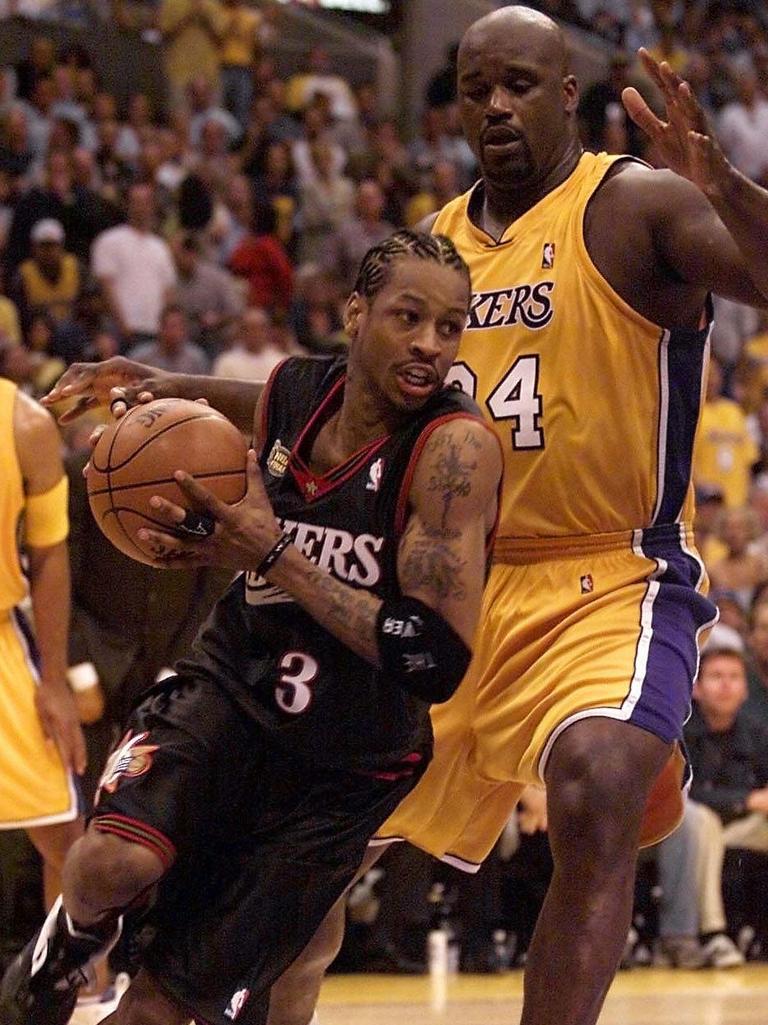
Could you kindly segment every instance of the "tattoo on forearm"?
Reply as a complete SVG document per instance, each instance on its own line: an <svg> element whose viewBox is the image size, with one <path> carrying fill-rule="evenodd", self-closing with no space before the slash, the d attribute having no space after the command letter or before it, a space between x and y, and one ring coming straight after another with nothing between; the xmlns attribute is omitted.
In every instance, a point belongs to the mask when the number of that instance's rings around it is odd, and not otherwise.
<svg viewBox="0 0 768 1025"><path fill-rule="evenodd" d="M439 494L443 505L442 524L446 525L452 502L455 497L467 497L471 491L471 478L473 471L477 469L477 463L462 459L464 444L450 439L439 438L435 448L439 453L435 461L434 471L429 481L428 490ZM467 432L464 442L471 442L471 447L479 447L477 440Z"/></svg>
<svg viewBox="0 0 768 1025"><path fill-rule="evenodd" d="M376 647L375 625L380 601L373 595L361 589L354 589L338 580L328 573L319 570L313 581L313 588L324 598L324 625L338 636L362 657L375 657ZM357 643L349 643L352 638Z"/></svg>
<svg viewBox="0 0 768 1025"><path fill-rule="evenodd" d="M419 590L430 592L439 602L450 599L461 601L466 597L466 587L463 579L467 563L456 554L449 544L425 536L410 542L399 573L401 587L404 591Z"/></svg>

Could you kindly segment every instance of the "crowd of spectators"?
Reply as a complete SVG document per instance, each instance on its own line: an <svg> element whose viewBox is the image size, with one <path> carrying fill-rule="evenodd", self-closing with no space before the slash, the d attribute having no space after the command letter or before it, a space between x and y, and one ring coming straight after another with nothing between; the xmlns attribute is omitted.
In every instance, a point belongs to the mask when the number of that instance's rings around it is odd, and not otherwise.
<svg viewBox="0 0 768 1025"><path fill-rule="evenodd" d="M134 92L125 110L103 86L86 49L58 47L36 28L24 58L0 71L0 371L33 396L42 396L69 363L125 353L164 369L261 380L286 353L343 351L341 310L363 252L400 225L412 225L470 186L475 176L474 158L460 132L455 91L455 46L429 82L418 133L406 139L398 120L380 116L375 86L348 84L318 46L308 53L303 73L282 79L270 48L280 28L275 6L216 0L160 0L151 22L161 38L170 90L167 100ZM685 929L696 949L663 942L656 952L674 965L707 964L699 937L741 936L741 951L756 953L768 913L768 896L762 888L763 920L726 921L708 902L735 834L732 823L758 814L765 834L764 795L768 772L744 750L768 724L768 321L742 307L718 301L712 363L695 458L697 537L728 634L725 648L746 673L744 686L733 684L735 714L753 716L760 729L698 709L690 727L706 784L693 795L720 820L705 816L657 861L662 888L688 857L699 863L703 832L719 836L720 863L700 865L690 903L696 921ZM534 5L587 29L611 45L609 73L584 91L580 111L585 147L634 154L656 165L653 147L630 123L620 102L623 86L634 83L653 105L658 100L638 63L635 50L643 45L689 79L731 161L752 179L768 185L768 30L764 5L743 0L548 0ZM548 866L545 837L527 836L524 816L522 834L514 823L480 881L441 881L457 890L457 910L465 909L465 966L485 966L482 941L501 926L517 932L521 958L530 921L513 921L525 893L543 894ZM391 937L421 934L385 917L383 949L392 967L401 969L420 960ZM395 868L389 876L424 890L425 869L414 854L416 868ZM390 896L392 903L428 922L427 902ZM735 787L741 788L727 811L711 797L717 787ZM722 754L723 779L706 777L713 747ZM67 436L71 459L83 461L84 435ZM731 754L744 771L728 774Z"/></svg>

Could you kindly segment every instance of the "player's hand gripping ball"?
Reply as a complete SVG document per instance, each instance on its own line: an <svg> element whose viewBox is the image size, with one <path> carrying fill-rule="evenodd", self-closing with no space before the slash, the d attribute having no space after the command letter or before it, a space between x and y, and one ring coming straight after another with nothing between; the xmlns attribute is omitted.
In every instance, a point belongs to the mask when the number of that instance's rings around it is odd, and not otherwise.
<svg viewBox="0 0 768 1025"><path fill-rule="evenodd" d="M131 409L126 415L105 429L94 448L86 474L88 496L92 512L100 529L118 549L135 560L151 565L167 567L168 563L157 559L148 543L137 536L139 529L148 527L168 532L169 528L150 505L151 496L157 495L189 510L189 502L173 477L174 471L185 470L225 503L232 504L242 499L246 490L246 441L238 429L223 415L206 405L183 399L160 399ZM184 525L179 528L179 536L206 538L216 526L211 519L191 510Z"/></svg>

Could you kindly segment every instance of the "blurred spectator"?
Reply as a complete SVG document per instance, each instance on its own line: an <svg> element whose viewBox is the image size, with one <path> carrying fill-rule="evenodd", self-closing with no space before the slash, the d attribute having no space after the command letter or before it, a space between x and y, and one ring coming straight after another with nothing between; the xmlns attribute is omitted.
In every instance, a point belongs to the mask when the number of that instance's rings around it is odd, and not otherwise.
<svg viewBox="0 0 768 1025"><path fill-rule="evenodd" d="M114 148L115 156L129 165L135 165L138 160L142 145L153 123L153 113L151 101L145 93L138 92L133 94L130 98L128 106L128 117L126 122L120 126Z"/></svg>
<svg viewBox="0 0 768 1025"><path fill-rule="evenodd" d="M358 185L356 196L356 214L343 223L336 234L330 238L324 254L324 262L351 287L354 281L362 259L368 249L380 242L394 231L393 226L382 219L384 196L378 183L372 180L365 180Z"/></svg>
<svg viewBox="0 0 768 1025"><path fill-rule="evenodd" d="M229 268L236 275L245 279L248 286L248 304L265 308L273 315L283 315L289 307L293 285L293 270L284 247L275 234L276 218L274 209L271 205L255 204L250 229L235 247L229 260Z"/></svg>
<svg viewBox="0 0 768 1025"><path fill-rule="evenodd" d="M269 144L264 155L263 172L256 176L252 184L253 197L257 202L266 203L271 202L277 215L277 235L290 252L293 248L298 202L298 192L290 147L286 142L274 141Z"/></svg>
<svg viewBox="0 0 768 1025"><path fill-rule="evenodd" d="M735 100L724 107L719 116L717 123L718 138L727 156L737 169L753 180L765 185L768 180L768 100L759 89L758 76L752 66L742 66L734 70L734 79L737 95Z"/></svg>
<svg viewBox="0 0 768 1025"><path fill-rule="evenodd" d="M31 137L28 117L21 105L14 105L4 114L0 123L0 169L17 178L23 178L29 174L38 152Z"/></svg>
<svg viewBox="0 0 768 1025"><path fill-rule="evenodd" d="M170 304L163 309L160 319L159 330L156 341L141 343L129 350L130 358L165 371L188 374L207 374L210 368L210 362L201 348L190 341L188 321L185 312L179 305Z"/></svg>
<svg viewBox="0 0 768 1025"><path fill-rule="evenodd" d="M223 104L238 120L242 132L246 130L253 94L253 78L251 69L257 58L259 47L259 32L262 21L261 14L242 0L225 0L225 7L221 57L221 83Z"/></svg>
<svg viewBox="0 0 768 1025"><path fill-rule="evenodd" d="M73 362L92 359L99 360L119 353L121 336L120 330L114 318L106 309L101 287L96 281L86 281L84 284L70 320L58 326L53 351L68 364Z"/></svg>
<svg viewBox="0 0 768 1025"><path fill-rule="evenodd" d="M220 67L220 41L224 28L225 10L219 0L160 0L158 15L158 25L165 44L165 69L173 100L176 104L182 99L187 86L196 76L201 76L214 87L218 88Z"/></svg>
<svg viewBox="0 0 768 1025"><path fill-rule="evenodd" d="M202 74L196 74L189 82L185 91L189 116L189 141L191 146L196 149L201 145L205 125L212 120L224 128L227 145L236 141L241 133L240 125L230 112L217 103L214 84Z"/></svg>
<svg viewBox="0 0 768 1025"><path fill-rule="evenodd" d="M750 611L747 639L748 661L748 697L744 709L768 727L768 595L757 598Z"/></svg>
<svg viewBox="0 0 768 1025"><path fill-rule="evenodd" d="M414 228L418 228L419 223L430 214L440 209L447 203L458 195L460 191L458 183L455 164L447 161L439 161L433 168L427 189L414 196L407 205L404 217L406 226Z"/></svg>
<svg viewBox="0 0 768 1025"><path fill-rule="evenodd" d="M213 365L212 372L213 376L258 381L266 381L274 367L286 357L286 351L273 343L272 326L268 312L258 307L251 307L242 314L235 344L230 350L218 356Z"/></svg>
<svg viewBox="0 0 768 1025"><path fill-rule="evenodd" d="M355 97L347 80L331 71L329 54L322 46L314 46L308 55L306 62L306 70L295 75L288 81L286 100L289 109L296 112L302 110L320 94L328 98L331 113L334 118L342 121L355 119L356 115Z"/></svg>
<svg viewBox="0 0 768 1025"><path fill-rule="evenodd" d="M355 201L355 188L353 182L338 171L331 146L327 141L319 140L310 145L310 154L313 171L311 178L302 184L300 195L301 222L302 228L298 256L300 263L317 261L325 251L331 239L341 226L352 214Z"/></svg>
<svg viewBox="0 0 768 1025"><path fill-rule="evenodd" d="M21 325L17 305L7 296L0 293L0 347L8 344L17 345L21 343Z"/></svg>
<svg viewBox="0 0 768 1025"><path fill-rule="evenodd" d="M644 133L626 116L621 98L623 89L629 86L640 87L647 101L649 89L631 73L632 59L626 51L618 50L611 56L607 79L599 79L587 88L580 101L579 114L585 146L597 152L606 148L606 130L619 121L625 129L626 151L636 155L642 155L645 146Z"/></svg>
<svg viewBox="0 0 768 1025"><path fill-rule="evenodd" d="M16 76L16 93L19 98L26 100L31 100L37 82L40 78L50 76L55 65L56 56L54 42L48 37L40 35L34 35L30 41L28 55L16 64L15 70Z"/></svg>
<svg viewBox="0 0 768 1025"><path fill-rule="evenodd" d="M733 590L714 588L709 595L711 601L717 606L719 614L718 624L727 627L735 632L741 638L746 637L748 620L747 611L738 593ZM757 596L758 589L754 592Z"/></svg>
<svg viewBox="0 0 768 1025"><path fill-rule="evenodd" d="M292 143L292 158L300 187L312 181L317 172L312 159L312 148L316 142L325 142L331 154L332 170L337 174L342 172L347 161L344 149L330 138L326 113L323 105L315 103L310 105L304 110L302 119L303 136Z"/></svg>
<svg viewBox="0 0 768 1025"><path fill-rule="evenodd" d="M751 467L758 457L757 447L747 428L746 416L741 407L722 393L722 369L717 359L712 358L710 362L705 403L702 410L694 451L693 464L693 476L697 486L718 487L722 492L727 506L743 506L747 503Z"/></svg>
<svg viewBox="0 0 768 1025"><path fill-rule="evenodd" d="M708 567L715 561L724 557L727 553L727 549L719 537L717 531L724 503L724 497L721 489L714 486L701 485L695 488L695 508L694 531L696 547Z"/></svg>
<svg viewBox="0 0 768 1025"><path fill-rule="evenodd" d="M117 220L116 210L93 190L74 183L71 156L60 150L50 150L47 156L44 181L40 187L34 187L20 196L15 208L9 231L6 253L7 266L13 270L30 254L30 235L33 225L44 218L53 218L61 223L65 231L66 248L84 262L89 259L91 244L97 235L113 225Z"/></svg>
<svg viewBox="0 0 768 1025"><path fill-rule="evenodd" d="M446 114L442 108L428 108L423 113L421 133L408 147L409 161L419 177L419 181L422 187L427 184L434 169L438 164L448 162L454 165L456 179L461 193L472 184L475 176L476 164L474 156L464 138L448 134Z"/></svg>
<svg viewBox="0 0 768 1025"><path fill-rule="evenodd" d="M750 337L758 330L760 312L751 307L717 296L714 299L714 318L711 339L712 351L726 372L731 372L741 359L745 344Z"/></svg>
<svg viewBox="0 0 768 1025"><path fill-rule="evenodd" d="M742 651L736 646L721 646L711 640L702 654L698 677L694 685L694 708L685 729L685 738L693 770L691 793L700 837L699 887L702 931L711 944L715 939L722 951L729 944L735 964L743 961L727 933L722 896L722 868L726 846L768 852L768 726L751 717L744 707L747 696L746 670Z"/></svg>
<svg viewBox="0 0 768 1025"><path fill-rule="evenodd" d="M20 264L12 291L20 313L23 326L27 328L37 314L46 314L56 323L70 319L82 286L82 274L79 262L73 254L65 251L64 244L65 236L63 227L58 220L47 218L36 223L31 231L32 256Z"/></svg>
<svg viewBox="0 0 768 1025"><path fill-rule="evenodd" d="M230 257L240 243L248 234L253 216L254 204L253 190L249 179L243 174L232 177L224 196L224 203L209 230L209 237L217 249L216 258L220 264L228 264ZM269 206L269 200L262 200L262 205Z"/></svg>
<svg viewBox="0 0 768 1025"><path fill-rule="evenodd" d="M94 242L92 256L92 272L103 288L108 307L118 323L121 333L135 344L140 340L154 338L157 332L160 315L176 284L176 274L169 246L153 231L156 213L154 191L150 185L137 184L130 187L128 194L127 223L104 232Z"/></svg>
<svg viewBox="0 0 768 1025"><path fill-rule="evenodd" d="M428 84L425 97L427 106L433 108L442 108L456 102L457 96L457 87L456 83L457 71L458 43L452 43L447 50L444 65L433 75Z"/></svg>
<svg viewBox="0 0 768 1025"><path fill-rule="evenodd" d="M178 277L175 292L176 303L184 310L188 319L191 340L202 347L211 358L224 348L234 322L240 315L244 306L243 298L231 274L202 257L200 241L192 233L182 233L173 240L172 250Z"/></svg>
<svg viewBox="0 0 768 1025"><path fill-rule="evenodd" d="M29 352L31 366L28 381L30 392L36 399L47 393L66 368L64 361L54 354L55 328L54 321L49 315L42 313L32 317L25 333L25 345Z"/></svg>
<svg viewBox="0 0 768 1025"><path fill-rule="evenodd" d="M756 513L750 506L725 508L721 514L718 533L727 549L726 556L707 566L713 588L725 589L736 594L744 610L749 609L756 588L768 579L768 555L752 544L760 535L760 524Z"/></svg>

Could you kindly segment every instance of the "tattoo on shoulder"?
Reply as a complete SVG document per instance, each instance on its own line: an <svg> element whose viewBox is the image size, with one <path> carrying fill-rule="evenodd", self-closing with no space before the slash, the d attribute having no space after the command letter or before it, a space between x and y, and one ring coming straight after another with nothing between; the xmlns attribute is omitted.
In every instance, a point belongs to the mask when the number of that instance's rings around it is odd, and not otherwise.
<svg viewBox="0 0 768 1025"><path fill-rule="evenodd" d="M434 470L429 480L428 490L438 494L442 503L442 525L445 527L453 500L457 497L465 497L471 493L471 477L478 464L467 457L466 448L478 449L481 445L476 437L468 431L462 440L447 436L436 439L435 452L436 456Z"/></svg>

